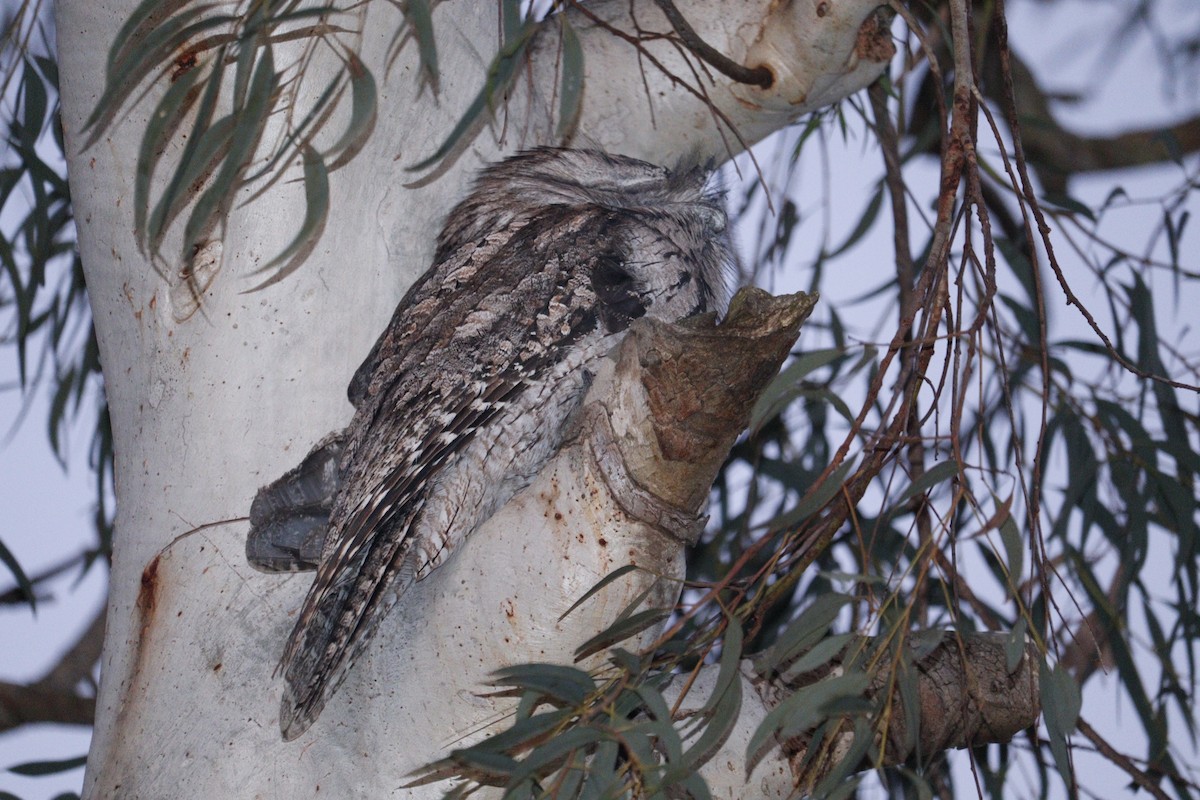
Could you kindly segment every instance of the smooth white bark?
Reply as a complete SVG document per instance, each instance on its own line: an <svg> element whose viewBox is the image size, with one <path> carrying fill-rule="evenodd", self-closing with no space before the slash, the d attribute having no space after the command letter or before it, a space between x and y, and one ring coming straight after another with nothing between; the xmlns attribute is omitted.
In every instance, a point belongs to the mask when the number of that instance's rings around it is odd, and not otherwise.
<svg viewBox="0 0 1200 800"><path fill-rule="evenodd" d="M569 659L573 650L640 589L634 579L557 625L556 616L604 573L630 558L656 560L659 570L679 570L679 555L656 552L638 530L604 528L604 505L593 505L586 472L557 466L489 523L453 560L408 594L314 728L298 742L282 743L275 718L279 687L270 672L310 577L279 578L255 573L243 560L244 518L255 490L297 463L312 444L350 418L344 388L409 283L426 267L439 223L480 164L520 148L552 142L555 47L548 36L503 115L428 176L405 169L434 151L479 87L485 63L496 48L497 10L492 3L442 2L435 7L442 75L439 95L417 84L416 44L410 41L380 85L380 118L367 148L333 177L331 219L307 263L289 279L260 292L244 293L262 278L253 271L292 238L303 213L299 185L285 181L234 214L219 246L208 252L214 273L198 313L177 286L181 264L169 264L165 280L138 254L133 233L133 181L139 140L158 87L90 149L81 151L81 124L101 93L106 49L136 0L61 0L58 6L60 68L73 200L106 376L117 455L118 516L102 682L84 795L95 798L313 796L437 796L398 790L404 774L493 722L505 709L474 694L489 671L505 663ZM707 1L681 4L709 43L733 57L769 60L780 81L766 91L714 79L707 93L749 143L813 107L868 83L882 68L855 55L858 26L875 0L841 0L817 4ZM584 103L572 145L593 145L669 164L684 155L720 161L737 143L700 101L638 58L631 45L578 21L588 67ZM362 51L366 64L379 65L398 20L380 4L368 7ZM650 47L670 70L692 77L676 49L660 42ZM667 30L651 3L635 4L642 27ZM578 528L540 528L535 522L564 511ZM595 6L620 21L628 1ZM310 85L325 86L318 62Z"/></svg>

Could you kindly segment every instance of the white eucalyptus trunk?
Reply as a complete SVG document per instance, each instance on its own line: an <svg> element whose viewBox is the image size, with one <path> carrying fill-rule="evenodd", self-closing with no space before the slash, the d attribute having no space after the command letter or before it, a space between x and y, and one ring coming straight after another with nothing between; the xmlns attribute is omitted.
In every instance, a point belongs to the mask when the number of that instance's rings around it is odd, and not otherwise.
<svg viewBox="0 0 1200 800"><path fill-rule="evenodd" d="M133 192L140 137L164 86L155 86L88 150L81 128L102 91L107 48L139 0L58 0L58 46L71 187L104 368L116 447L118 511L101 685L85 787L86 798L436 797L446 785L401 790L407 774L499 721L511 706L477 694L491 669L532 660L571 663L573 648L604 627L644 585L634 574L559 623L558 615L603 575L630 560L682 575L682 551L657 541L649 529L605 522L610 500L589 496L589 475L576 464L560 460L480 531L447 565L408 592L316 724L297 742L283 743L276 723L280 681L271 674L311 576L262 575L247 566L243 551L249 505L256 490L299 462L312 445L351 418L345 387L407 287L428 264L441 221L480 165L522 148L555 142L557 34L545 35L508 105L444 164L425 174L406 170L435 151L479 88L498 42L498 4L460 0L435 4L441 78L438 93L418 82L417 46L410 40L384 76L384 57L399 20L392 4L370 4L362 21L361 56L380 80L379 120L365 149L332 176L330 220L307 261L293 276L264 290L246 293L265 276L254 272L293 237L303 214L302 184L286 179L234 212L220 242L205 253L214 272L199 311L180 280L181 262L157 273L135 246ZM700 74L717 114L618 38L576 18L587 66L583 106L570 145L598 147L670 165L682 157L718 161L814 108L838 99L872 81L887 60L863 47L858 28L878 0L696 1L679 4L706 41L741 63L768 65L778 78L770 90L735 84L711 70ZM791 779L786 767L764 765L772 780L741 788L745 738L730 742L710 780L718 797L788 794ZM695 82L677 47L658 41L648 48L674 74ZM668 30L654 3L638 0L632 4L642 28ZM628 0L588 6L628 30ZM336 64L314 61L307 80L315 93L325 86Z"/></svg>

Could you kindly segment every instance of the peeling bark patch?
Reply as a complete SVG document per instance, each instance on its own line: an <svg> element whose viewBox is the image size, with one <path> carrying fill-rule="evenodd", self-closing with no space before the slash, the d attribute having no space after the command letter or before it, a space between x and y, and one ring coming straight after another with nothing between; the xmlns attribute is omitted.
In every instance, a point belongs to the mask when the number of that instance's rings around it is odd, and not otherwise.
<svg viewBox="0 0 1200 800"><path fill-rule="evenodd" d="M854 52L860 59L876 63L887 63L895 54L896 50L890 34L891 20L895 13L889 10L881 8L868 16L860 26Z"/></svg>
<svg viewBox="0 0 1200 800"><path fill-rule="evenodd" d="M173 317L177 323L189 321L202 305L222 265L223 244L219 239L196 244L190 261L176 272L168 295L171 302Z"/></svg>
<svg viewBox="0 0 1200 800"><path fill-rule="evenodd" d="M177 57L174 63L174 67L170 76L170 81L174 83L187 72L194 68L198 62L197 54L194 50L189 50Z"/></svg>
<svg viewBox="0 0 1200 800"><path fill-rule="evenodd" d="M691 318L674 325L644 318L632 324L619 368L636 370L641 381L659 457L640 458L630 465L636 484L656 487L655 494L675 506L695 512L707 499L709 487L734 442L748 421L753 402L779 370L816 300L816 295L795 294L776 298L759 289L743 289L732 298L726 318L718 324L714 314Z"/></svg>
<svg viewBox="0 0 1200 800"><path fill-rule="evenodd" d="M747 336L723 328L688 330L674 342L663 341L658 337L675 334L664 329L657 330L642 358L643 378L659 444L665 458L675 461L721 459L748 420L750 407L745 398L759 393L776 373L796 337L798 323L779 332Z"/></svg>

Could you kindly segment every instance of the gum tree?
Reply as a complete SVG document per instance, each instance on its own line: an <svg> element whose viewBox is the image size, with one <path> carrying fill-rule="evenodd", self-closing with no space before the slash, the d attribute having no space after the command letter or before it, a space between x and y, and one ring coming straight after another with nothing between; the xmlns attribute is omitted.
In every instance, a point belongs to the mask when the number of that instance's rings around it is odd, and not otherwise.
<svg viewBox="0 0 1200 800"><path fill-rule="evenodd" d="M1188 647L1194 576L1195 369L1186 350L1157 338L1147 262L1110 288L1111 325L1137 327L1135 346L1086 311L1091 340L1052 340L1046 306L1063 298L1087 311L1055 254L1054 226L1100 235L1070 191L1070 177L1096 167L1141 163L1194 149L1194 121L1107 147L1057 128L1045 94L1008 48L1004 4L980 8L952 0L937 10L896 8L912 38L887 80L891 19L871 2L771 3L572 3L523 14L520 4L408 3L331 8L294 3L206 5L112 2L58 4L58 63L27 62L25 75L61 80L65 153L112 424L119 501L103 671L85 793L94 796L381 794L413 798L490 784L567 796L613 785L744 796L746 781L767 796L838 791L876 765L894 790L950 792L940 750L1005 741L1046 709L1045 727L1028 735L1028 751L1074 786L1068 735L1076 730L1142 787L1159 795L1192 791L1167 741L1168 705L1190 725L1187 682L1170 670L1150 693L1120 633L1127 597L1147 590L1141 567L1150 535L1175 542L1176 622L1149 625L1157 650ZM857 114L870 123L885 172L847 240L819 248L811 286L890 209L895 263L857 267L879 284L888 324L863 341L843 308L821 308L796 346L791 343L814 298L741 298L722 327L637 329L592 389L585 423L574 442L448 564L408 594L322 719L298 743L279 742L271 668L308 579L267 577L247 569L242 550L250 498L350 416L343 387L406 287L428 263L438 224L480 165L535 144L597 147L657 162L723 160L783 127L799 149L828 120L851 126ZM1080 714L1077 684L1106 659L1114 664L1146 728L1150 753L1140 762L1116 751ZM768 195L766 234L744 272L785 262L802 214L782 185L788 166L742 159L749 189L730 198L749 217ZM927 153L937 162L936 203L922 216L907 164ZM1179 258L1187 190L1163 223L1173 275L1194 278ZM29 79L21 87L26 139L46 112ZM1114 575L1095 571L1097 539L1124 559ZM1001 794L1005 771L979 759L983 787ZM1061 359L1082 352L1101 365L1081 378ZM703 536L694 519L715 477L711 518ZM68 390L96 371L95 347L86 351ZM1067 487L1046 484L1056 457L1068 465Z"/></svg>

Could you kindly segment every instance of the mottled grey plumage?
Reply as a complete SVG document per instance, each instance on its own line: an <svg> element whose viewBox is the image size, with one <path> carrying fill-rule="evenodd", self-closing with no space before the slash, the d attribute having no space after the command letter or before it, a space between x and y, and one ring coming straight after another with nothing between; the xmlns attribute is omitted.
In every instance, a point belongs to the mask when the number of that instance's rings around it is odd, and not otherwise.
<svg viewBox="0 0 1200 800"><path fill-rule="evenodd" d="M326 540L332 504L340 483L339 468L345 437L343 431L322 440L298 466L258 492L252 503L249 515L251 530L247 538L246 555L250 564L265 572L290 572L316 569Z"/></svg>
<svg viewBox="0 0 1200 800"><path fill-rule="evenodd" d="M348 388L357 413L343 436L328 441L327 447L340 448L335 494L317 573L280 662L287 683L281 709L281 730L291 740L311 724L383 617L408 586L442 564L460 542L530 481L560 446L563 423L578 405L596 362L614 347L632 319L645 315L672 320L719 308L725 301L722 270L728 258L723 237L725 213L705 189L701 170L678 171L591 151L540 149L515 156L483 171L470 195L453 210L439 239L433 266L411 288ZM257 521L246 548L261 568L293 568L311 561L312 510L285 511L289 498L305 503L330 491L328 457L318 448L299 469L259 493Z"/></svg>

